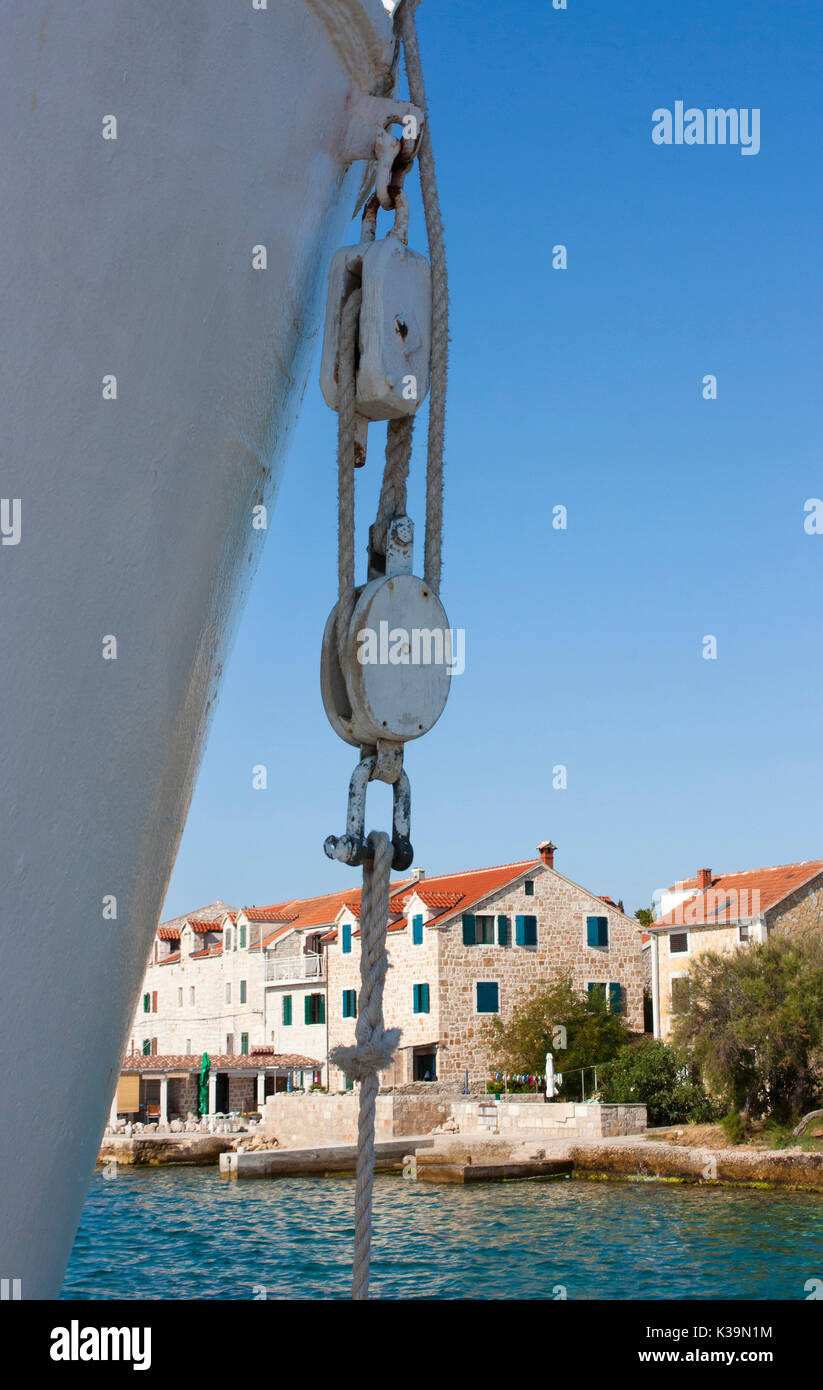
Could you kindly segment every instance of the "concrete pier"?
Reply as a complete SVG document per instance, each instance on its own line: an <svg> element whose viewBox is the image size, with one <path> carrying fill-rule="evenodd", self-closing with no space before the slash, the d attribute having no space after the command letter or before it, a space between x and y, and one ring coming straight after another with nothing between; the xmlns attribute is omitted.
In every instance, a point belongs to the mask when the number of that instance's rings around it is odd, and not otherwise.
<svg viewBox="0 0 823 1390"><path fill-rule="evenodd" d="M220 1172L222 1176L241 1179L304 1176L320 1176L337 1173L354 1173L356 1165L357 1149L355 1145L341 1145L331 1147L273 1150L242 1153L234 1152L222 1153L220 1157ZM411 1137L378 1142L375 1146L375 1171L402 1171L406 1159L432 1145L434 1141L429 1137Z"/></svg>

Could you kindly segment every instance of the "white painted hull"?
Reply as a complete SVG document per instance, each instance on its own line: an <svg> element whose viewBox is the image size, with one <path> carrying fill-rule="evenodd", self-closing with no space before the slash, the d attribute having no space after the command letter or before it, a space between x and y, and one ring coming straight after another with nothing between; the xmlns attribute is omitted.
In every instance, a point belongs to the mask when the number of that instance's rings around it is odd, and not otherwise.
<svg viewBox="0 0 823 1390"><path fill-rule="evenodd" d="M0 496L22 499L21 543L0 547L3 626L2 831L0 835L2 1111L0 1142L0 1275L22 1281L23 1298L57 1296L108 1110L142 976L184 822L233 617L253 571L261 536L250 527L253 503L271 500L316 343L322 286L334 246L345 240L363 168L342 163L341 144L355 80L367 90L384 77L391 30L379 0L269 0L266 12L220 0L56 0L47 7L7 6L0 33L3 71L0 117L13 160L4 173L0 258L4 303L0 372L4 417ZM268 247L268 270L251 269L253 246ZM118 140L101 138L106 115L118 117ZM117 377L117 401L102 399L106 374ZM117 637L117 660L103 660L103 638ZM102 916L106 896L117 898L117 920Z"/></svg>

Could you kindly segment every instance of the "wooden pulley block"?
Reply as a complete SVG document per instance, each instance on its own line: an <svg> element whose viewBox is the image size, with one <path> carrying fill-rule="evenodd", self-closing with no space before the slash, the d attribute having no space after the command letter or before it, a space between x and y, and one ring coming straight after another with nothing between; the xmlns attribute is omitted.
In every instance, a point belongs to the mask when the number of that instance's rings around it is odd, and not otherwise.
<svg viewBox="0 0 823 1390"><path fill-rule="evenodd" d="M353 746L376 745L379 739L403 743L420 737L431 729L443 711L448 696L452 657L450 632L444 607L425 581L410 573L396 573L376 578L358 591L345 645L345 672L339 664L335 628L336 606L329 618L324 633L321 664L321 692L327 716L338 735Z"/></svg>

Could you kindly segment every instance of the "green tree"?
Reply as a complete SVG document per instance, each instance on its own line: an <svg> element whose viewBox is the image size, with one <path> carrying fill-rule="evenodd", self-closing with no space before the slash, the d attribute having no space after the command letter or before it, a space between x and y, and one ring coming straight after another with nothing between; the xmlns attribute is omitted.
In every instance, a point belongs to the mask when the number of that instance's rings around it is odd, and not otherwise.
<svg viewBox="0 0 823 1390"><path fill-rule="evenodd" d="M644 928L648 928L654 920L654 905L648 908L638 908L634 915Z"/></svg>
<svg viewBox="0 0 823 1390"><path fill-rule="evenodd" d="M823 1094L823 1078L820 1065L823 1040L823 947L817 934L807 933L796 937L772 935L768 940L728 954L708 954L698 957L690 968L688 1000L675 1025L674 1043L688 1050L710 1088L747 1116L771 1115L783 1122L802 1110L811 1109Z"/></svg>
<svg viewBox="0 0 823 1390"><path fill-rule="evenodd" d="M714 1117L714 1109L702 1086L692 1079L690 1062L683 1054L659 1040L645 1039L623 1047L615 1059L607 1064L598 1075L599 1093L605 1103L645 1103L650 1126L707 1121Z"/></svg>
<svg viewBox="0 0 823 1390"><path fill-rule="evenodd" d="M509 1074L544 1074L547 1051L554 1054L556 1069L565 1075L560 1095L580 1098L581 1090L579 1068L602 1063L614 1057L627 1039L628 1031L622 1015L610 1009L605 989L582 993L575 990L569 977L562 976L529 994L514 1011L506 1025L497 1017L488 1024L487 1040L491 1054L495 1059L493 1069ZM560 1035L555 1031L562 1027L564 1033Z"/></svg>

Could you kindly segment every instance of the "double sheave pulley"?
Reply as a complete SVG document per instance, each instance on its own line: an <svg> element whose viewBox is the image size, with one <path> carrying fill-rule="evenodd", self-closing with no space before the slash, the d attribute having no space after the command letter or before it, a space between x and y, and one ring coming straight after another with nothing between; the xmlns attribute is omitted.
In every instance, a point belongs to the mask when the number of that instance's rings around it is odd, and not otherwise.
<svg viewBox="0 0 823 1390"><path fill-rule="evenodd" d="M393 785L392 869L403 872L412 864L409 780L403 766L404 744L430 731L445 707L449 685L450 629L437 593L440 565L440 473L427 491L427 558L435 552L434 582L413 572L414 525L406 512L406 490L414 417L429 392L432 360L432 276L427 258L408 248L409 202L401 184L415 157L421 126L414 114L404 124L415 132L401 141L383 129L376 138L376 190L364 207L360 242L337 251L330 270L320 384L326 403L338 413L339 593L323 634L320 686L326 714L338 737L360 750L360 761L350 781L346 833L328 837L324 846L327 856L354 866L369 862L372 851L364 832L366 789L372 779ZM369 532L367 582L356 585L354 568L354 470L366 464L369 424L387 421L386 461L377 517ZM379 208L394 211L394 224L382 240L376 237ZM436 492L433 520L429 502Z"/></svg>

